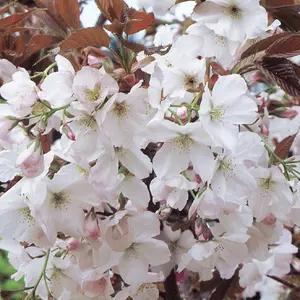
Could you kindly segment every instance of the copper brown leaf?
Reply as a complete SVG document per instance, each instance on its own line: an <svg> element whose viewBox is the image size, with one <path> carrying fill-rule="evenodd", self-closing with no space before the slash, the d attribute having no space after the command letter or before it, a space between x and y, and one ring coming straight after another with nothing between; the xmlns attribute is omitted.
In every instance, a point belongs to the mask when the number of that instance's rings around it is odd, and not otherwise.
<svg viewBox="0 0 300 300"><path fill-rule="evenodd" d="M284 57L286 58L295 56L300 54L300 34L292 34L290 35L282 38L278 40L269 47L266 51L266 55L274 57Z"/></svg>
<svg viewBox="0 0 300 300"><path fill-rule="evenodd" d="M59 15L64 21L64 22L69 28L78 29L80 25L80 11L79 2L76 0L56 0L56 10Z"/></svg>
<svg viewBox="0 0 300 300"><path fill-rule="evenodd" d="M47 13L60 28L61 30L66 31L67 29L67 27L63 19L59 14L57 11L56 4L56 0L34 0L34 1L39 7L44 8L47 10ZM64 1L66 0L62 0L60 1Z"/></svg>
<svg viewBox="0 0 300 300"><path fill-rule="evenodd" d="M44 48L48 47L58 42L56 37L49 35L34 35L31 39L29 43L27 51L29 55L31 55L39 51Z"/></svg>
<svg viewBox="0 0 300 300"><path fill-rule="evenodd" d="M60 51L64 51L72 49L84 48L88 46L103 46L108 47L110 42L110 39L107 33L101 28L85 28L77 31L73 33L60 44Z"/></svg>
<svg viewBox="0 0 300 300"><path fill-rule="evenodd" d="M300 67L285 58L268 57L264 57L261 61L256 62L256 66L268 80L272 81L276 84L280 86L284 91L292 96L296 97L300 97Z"/></svg>
<svg viewBox="0 0 300 300"><path fill-rule="evenodd" d="M7 35L3 36L0 36L0 52L11 57L18 57L23 56L24 52L25 54L26 47L25 49L25 44L21 36L16 37L12 35Z"/></svg>
<svg viewBox="0 0 300 300"><path fill-rule="evenodd" d="M291 35L291 33L290 33L285 32L281 33L268 37L257 42L244 51L241 56L241 59L244 59L259 52L267 50L269 47L277 41L282 39L283 38Z"/></svg>
<svg viewBox="0 0 300 300"><path fill-rule="evenodd" d="M279 19L281 22L281 27L285 30L296 32L300 31L300 14L299 16L300 9L300 5L289 5L285 6L282 6L273 8L269 8L267 9L269 13L274 17L272 18Z"/></svg>
<svg viewBox="0 0 300 300"><path fill-rule="evenodd" d="M143 11L137 11L133 9L129 9L131 10L125 10L125 15L127 12L127 16L124 28L125 33L131 35L129 34L134 34L143 30L150 26L154 23L155 19L153 13L147 13Z"/></svg>
<svg viewBox="0 0 300 300"><path fill-rule="evenodd" d="M291 147L294 141L297 134L296 134L289 136L283 140L279 143L277 145L274 152L279 158L284 159L288 157Z"/></svg>
<svg viewBox="0 0 300 300"><path fill-rule="evenodd" d="M12 15L5 18L0 19L0 30L3 29L9 28L15 25L29 17L35 10L36 9L33 9L23 13L15 13Z"/></svg>
<svg viewBox="0 0 300 300"><path fill-rule="evenodd" d="M96 3L98 7L106 18L111 22L116 19L120 21L122 13L127 6L125 2L122 0L95 0Z"/></svg>

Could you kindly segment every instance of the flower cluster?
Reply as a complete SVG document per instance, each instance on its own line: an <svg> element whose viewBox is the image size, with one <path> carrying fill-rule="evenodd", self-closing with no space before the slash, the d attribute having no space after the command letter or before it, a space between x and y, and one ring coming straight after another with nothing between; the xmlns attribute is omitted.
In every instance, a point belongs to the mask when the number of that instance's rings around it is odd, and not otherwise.
<svg viewBox="0 0 300 300"><path fill-rule="evenodd" d="M274 149L272 138L282 139L297 132L300 124L296 109L292 109L294 120L280 119L270 113L265 105L271 94L250 92L249 87L254 85L254 78L246 80L232 68L243 51L256 40L268 36L278 25L277 20L269 27L267 13L257 0L208 0L195 7L192 15L193 23L181 36L176 26L162 25L153 40L157 48L168 50L152 54L139 52L136 63L150 79L138 81L133 74L125 75L127 89L122 88L119 80L125 71L121 69L113 69L110 73L105 63L99 68L91 64L75 70L69 59L57 54L53 64L43 72L31 76L25 69L16 67L4 59L0 60L1 95L3 99L0 110L0 181L8 184L0 200L0 248L8 250L10 261L17 271L13 276L16 280L24 276L28 299L84 299L159 299L158 282L164 282L171 272L191 271L198 273L201 281L211 280L216 269L222 278L228 279L238 273L240 286L245 288L244 295L254 294L257 286L266 275L280 277L289 272L293 256L298 250L292 243L289 228L300 224L300 198L299 167L297 157L283 158ZM156 1L139 1L150 4L155 13L164 14L176 1ZM293 122L295 130L291 133L281 131L280 121ZM55 131L60 133L47 152L44 146L45 142ZM299 148L295 142L294 154L300 153Z"/></svg>

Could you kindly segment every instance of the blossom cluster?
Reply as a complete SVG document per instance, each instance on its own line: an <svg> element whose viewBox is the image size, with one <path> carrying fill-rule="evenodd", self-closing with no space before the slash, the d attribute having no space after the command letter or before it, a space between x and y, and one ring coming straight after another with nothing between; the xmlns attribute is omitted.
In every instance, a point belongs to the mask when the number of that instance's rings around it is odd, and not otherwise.
<svg viewBox="0 0 300 300"><path fill-rule="evenodd" d="M8 184L0 199L0 248L8 250L10 262L17 271L12 277L17 280L24 277L28 295L26 299L81 299L159 299L159 290L155 283L164 281L174 269L178 274L187 270L198 273L201 281L211 280L216 269L222 278L228 279L237 274L245 296L255 294L257 285L267 276L280 277L289 272L293 256L298 250L292 243L289 228L300 224L300 190L298 157L299 148L295 142L294 157L282 160L274 151L273 138L284 139L289 133L279 131L288 126L278 124L283 121L294 123L295 133L300 125L296 107L292 109L294 120L282 119L270 114L264 105L271 94L249 91L251 83L235 72L233 67L243 51L253 42L271 34L279 25L278 20L269 26L267 13L257 0L208 0L195 7L192 15L193 23L184 34L179 34L176 26L163 25L158 30L153 43L158 47L168 47L164 53L139 53L137 59L144 73L149 74L148 85L132 76L129 91L121 90L118 77L122 70L118 69L108 72L104 65L100 69L91 63L76 71L70 61L61 55L57 55L53 64L43 72L31 76L24 68L16 67L4 59L0 60L1 96L4 100L0 105L0 181ZM176 1L146 1L157 14L165 14ZM45 138L55 131L61 133L48 152L43 147ZM217 72L216 65L227 72Z"/></svg>

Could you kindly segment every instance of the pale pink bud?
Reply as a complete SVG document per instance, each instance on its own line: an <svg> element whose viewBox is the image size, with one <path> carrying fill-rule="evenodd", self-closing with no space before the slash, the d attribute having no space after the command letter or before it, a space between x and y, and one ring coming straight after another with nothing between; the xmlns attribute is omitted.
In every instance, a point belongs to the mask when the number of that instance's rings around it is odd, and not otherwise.
<svg viewBox="0 0 300 300"><path fill-rule="evenodd" d="M132 231L131 231L128 223L128 219L126 217L121 219L117 225L111 226L107 229L106 235L106 239L107 243L111 249L117 252L121 252L128 248L133 242L134 239Z"/></svg>
<svg viewBox="0 0 300 300"><path fill-rule="evenodd" d="M178 115L180 119L185 119L187 117L188 113L187 107L183 106L177 109L177 115Z"/></svg>
<svg viewBox="0 0 300 300"><path fill-rule="evenodd" d="M205 222L203 222L201 218L197 218L195 222L195 233L198 237L202 235L205 240L210 240L212 238L212 234L210 230Z"/></svg>
<svg viewBox="0 0 300 300"><path fill-rule="evenodd" d="M170 216L172 212L172 208L168 207L165 208L161 210L157 212L159 212L158 215L159 219L164 220L165 220Z"/></svg>
<svg viewBox="0 0 300 300"><path fill-rule="evenodd" d="M68 124L69 123L67 123L63 125L62 128L63 133L71 140L74 141L76 140L76 136L74 132L72 130Z"/></svg>
<svg viewBox="0 0 300 300"><path fill-rule="evenodd" d="M266 225L274 225L276 223L277 219L273 214L270 214L262 220L262 223Z"/></svg>
<svg viewBox="0 0 300 300"><path fill-rule="evenodd" d="M134 74L129 74L125 76L124 79L124 80L128 86L132 87L133 86L136 84L136 78Z"/></svg>
<svg viewBox="0 0 300 300"><path fill-rule="evenodd" d="M114 292L109 278L105 277L98 280L87 280L82 282L82 290L85 296L92 298L97 297L107 297Z"/></svg>
<svg viewBox="0 0 300 300"><path fill-rule="evenodd" d="M66 243L66 249L69 251L73 251L79 248L80 246L80 241L72 237L68 239Z"/></svg>
<svg viewBox="0 0 300 300"><path fill-rule="evenodd" d="M85 219L84 224L84 231L87 237L93 240L97 240L100 236L100 229L99 227L97 218L91 214Z"/></svg>
<svg viewBox="0 0 300 300"><path fill-rule="evenodd" d="M88 54L88 65L94 65L101 64L103 60L103 58L97 57L94 56L90 54L89 56Z"/></svg>
<svg viewBox="0 0 300 300"><path fill-rule="evenodd" d="M19 167L24 175L25 176L29 178L35 177L39 175L43 172L44 168L44 157L40 145L36 146L41 142L37 141L36 142L31 144L26 150L21 153L17 159L16 163L17 167Z"/></svg>
<svg viewBox="0 0 300 300"><path fill-rule="evenodd" d="M287 118L291 119L295 118L298 114L299 113L295 110L290 108L287 108L282 112L275 113L276 116L283 118Z"/></svg>

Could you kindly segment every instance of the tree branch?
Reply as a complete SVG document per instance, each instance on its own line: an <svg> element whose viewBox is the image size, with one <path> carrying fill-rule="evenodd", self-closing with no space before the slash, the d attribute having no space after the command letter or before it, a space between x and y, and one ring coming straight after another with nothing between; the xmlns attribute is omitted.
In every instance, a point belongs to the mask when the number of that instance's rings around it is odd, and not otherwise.
<svg viewBox="0 0 300 300"><path fill-rule="evenodd" d="M176 279L176 275L174 269L173 269L170 274L167 278L164 284L165 289L166 293L166 300L181 300L179 291Z"/></svg>

